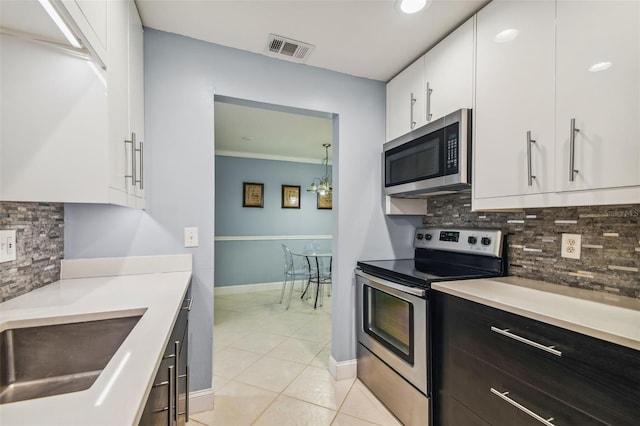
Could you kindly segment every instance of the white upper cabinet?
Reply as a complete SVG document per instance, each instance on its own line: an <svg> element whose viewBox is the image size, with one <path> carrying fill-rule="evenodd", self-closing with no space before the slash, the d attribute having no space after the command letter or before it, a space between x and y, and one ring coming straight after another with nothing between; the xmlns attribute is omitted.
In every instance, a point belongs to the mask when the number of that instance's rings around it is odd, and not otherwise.
<svg viewBox="0 0 640 426"><path fill-rule="evenodd" d="M474 147L475 171L473 182L475 197L482 198L552 191L554 186L554 56L554 29L555 7L553 2L532 2L494 1L479 12L477 18L476 104L473 114L475 128ZM527 177L530 169L532 178Z"/></svg>
<svg viewBox="0 0 640 426"><path fill-rule="evenodd" d="M125 0L113 0L108 2L109 32L109 67L108 71L109 117L109 144L111 168L110 187L118 198L117 203L134 207L144 207L142 187L143 159L142 161L144 132L143 67L143 30L137 10L133 1Z"/></svg>
<svg viewBox="0 0 640 426"><path fill-rule="evenodd" d="M424 57L421 57L395 77L387 84L386 91L387 96L386 115L386 140L389 141L409 132L414 129L426 124L426 92L424 74Z"/></svg>
<svg viewBox="0 0 640 426"><path fill-rule="evenodd" d="M562 0L557 2L556 131L556 188L561 191L620 187L640 184L640 1L599 1L579 2ZM575 132L571 127L571 120L575 120ZM578 172L571 173L570 164Z"/></svg>
<svg viewBox="0 0 640 426"><path fill-rule="evenodd" d="M136 135L135 159L136 163L136 175L132 194L135 198L135 207L144 208L144 142L145 138L144 125L144 69L143 38L143 27L135 3L132 1L129 2L129 29L128 33L129 37L129 62L128 66L129 74L129 118L130 132Z"/></svg>
<svg viewBox="0 0 640 426"><path fill-rule="evenodd" d="M124 141L131 139L132 128L139 129L140 138L143 138L142 25L132 0L114 0L107 2L106 57L102 58L108 65L106 72L86 58L71 54L45 43L36 43L27 39L5 35L0 38L2 54L0 77L2 99L0 119L0 200L90 203L107 203L138 207L144 207L144 199L141 191L142 149L138 139L135 146ZM29 13L43 13L30 2L23 2Z"/></svg>
<svg viewBox="0 0 640 426"><path fill-rule="evenodd" d="M640 202L640 1L555 1L519 2L495 0L477 13L476 104L474 110L474 154L473 209L485 209L635 203Z"/></svg>
<svg viewBox="0 0 640 426"><path fill-rule="evenodd" d="M474 18L471 18L420 58L387 83L387 115L386 140L390 141L423 125L461 108L471 108L473 102Z"/></svg>
<svg viewBox="0 0 640 426"><path fill-rule="evenodd" d="M461 108L472 108L473 103L474 43L474 18L471 18L425 54L425 64L426 116L427 122L438 119Z"/></svg>

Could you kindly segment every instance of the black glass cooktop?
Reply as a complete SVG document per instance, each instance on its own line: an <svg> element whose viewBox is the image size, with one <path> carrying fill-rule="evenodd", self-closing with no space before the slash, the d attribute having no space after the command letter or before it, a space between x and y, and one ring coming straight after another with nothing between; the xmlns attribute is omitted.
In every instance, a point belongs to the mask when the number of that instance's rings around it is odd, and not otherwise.
<svg viewBox="0 0 640 426"><path fill-rule="evenodd" d="M461 279L467 279L484 278L497 275L495 272L488 271L455 264L449 264L425 260L403 259L397 260L388 260L358 261L357 264L363 272L392 281L401 283L407 286L429 288L432 282Z"/></svg>

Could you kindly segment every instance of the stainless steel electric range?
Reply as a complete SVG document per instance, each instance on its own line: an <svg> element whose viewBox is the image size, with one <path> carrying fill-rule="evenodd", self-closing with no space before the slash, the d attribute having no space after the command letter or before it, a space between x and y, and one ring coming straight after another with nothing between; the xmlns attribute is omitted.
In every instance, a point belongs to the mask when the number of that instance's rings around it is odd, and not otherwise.
<svg viewBox="0 0 640 426"><path fill-rule="evenodd" d="M432 347L431 282L461 280L506 275L506 262L503 233L499 230L422 228L415 231L413 259L357 261L356 277L357 289L357 376L405 425L431 425L431 361Z"/></svg>

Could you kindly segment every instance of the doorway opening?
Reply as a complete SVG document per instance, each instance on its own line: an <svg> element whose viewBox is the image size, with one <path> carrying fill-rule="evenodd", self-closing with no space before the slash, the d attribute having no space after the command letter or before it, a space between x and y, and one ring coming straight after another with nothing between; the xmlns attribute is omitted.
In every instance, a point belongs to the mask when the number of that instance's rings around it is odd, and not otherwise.
<svg viewBox="0 0 640 426"><path fill-rule="evenodd" d="M309 246L330 253L332 249L334 218L332 197L308 191L311 184L326 179L334 183L333 153L337 143L337 118L334 114L293 108L216 95L214 104L215 124L215 216L214 343L213 364L215 392L263 389L275 398L284 395L305 400L305 389L313 389L305 382L325 375L329 378L328 364L331 350L331 307L330 286L310 286L305 278L294 281L289 308L286 309L291 282L282 293L285 262L283 244L293 253L302 254ZM305 267L306 257L295 256L297 269ZM324 288L315 307L315 297L318 288ZM350 389L352 380L339 385ZM326 403L336 405L327 408L337 410L336 401ZM310 298L302 297L306 288ZM248 197L247 190L255 191Z"/></svg>

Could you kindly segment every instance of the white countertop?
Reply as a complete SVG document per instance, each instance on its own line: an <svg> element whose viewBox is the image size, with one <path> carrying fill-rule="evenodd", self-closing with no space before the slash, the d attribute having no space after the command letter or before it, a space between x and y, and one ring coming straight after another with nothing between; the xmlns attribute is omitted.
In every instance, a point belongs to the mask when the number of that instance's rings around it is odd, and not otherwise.
<svg viewBox="0 0 640 426"><path fill-rule="evenodd" d="M137 274L130 275L75 278L61 280L0 304L0 330L34 325L91 320L142 314L140 320L114 355L94 384L88 390L0 405L0 425L132 425L138 422L157 369L191 278L191 255L187 260L185 256L178 256L180 265L188 264L184 271L171 272L165 267L156 268L159 272L142 273L154 269L146 267L122 272ZM159 264L165 263L171 256L145 257L143 263L148 265L148 259L161 258ZM91 261L87 261L81 266L86 267Z"/></svg>
<svg viewBox="0 0 640 426"><path fill-rule="evenodd" d="M515 277L500 277L502 278L484 279L432 283L432 289L513 313L634 349L640 350L640 300L624 297Z"/></svg>

